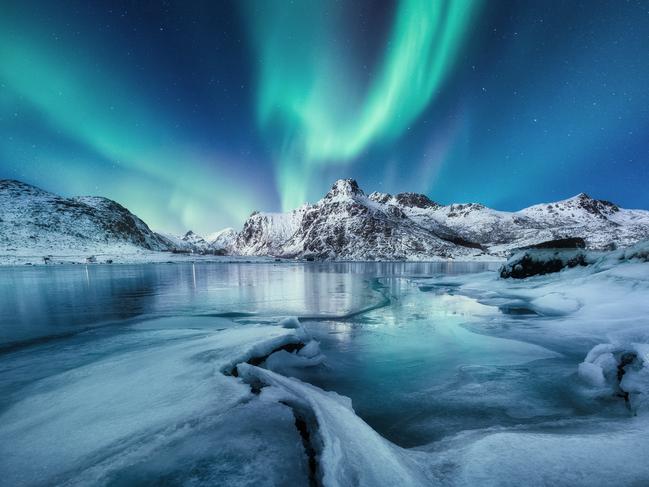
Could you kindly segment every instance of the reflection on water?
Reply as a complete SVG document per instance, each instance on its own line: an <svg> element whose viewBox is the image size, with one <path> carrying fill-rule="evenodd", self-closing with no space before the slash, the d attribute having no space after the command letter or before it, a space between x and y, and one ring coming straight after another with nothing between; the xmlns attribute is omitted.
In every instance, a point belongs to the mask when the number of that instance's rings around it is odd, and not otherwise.
<svg viewBox="0 0 649 487"><path fill-rule="evenodd" d="M507 319L497 307L485 306L466 296L422 292L416 283L406 279L388 279L391 304L346 321L328 320L306 323L307 330L320 342L327 361L327 368L298 369L284 372L327 390L332 390L352 398L355 411L376 430L398 444L409 447L426 444L461 430L484 427L544 421L548 418L568 417L577 413L565 378L574 373L575 363L548 349L532 344L470 332L466 326Z"/></svg>
<svg viewBox="0 0 649 487"><path fill-rule="evenodd" d="M190 315L233 313L257 313L267 316L294 315L345 314L378 298L366 284L373 277L426 276L442 273L450 274L483 270L489 265L474 263L391 263L195 264L176 264L14 267L0 269L0 345L73 332L85 327L143 316Z"/></svg>

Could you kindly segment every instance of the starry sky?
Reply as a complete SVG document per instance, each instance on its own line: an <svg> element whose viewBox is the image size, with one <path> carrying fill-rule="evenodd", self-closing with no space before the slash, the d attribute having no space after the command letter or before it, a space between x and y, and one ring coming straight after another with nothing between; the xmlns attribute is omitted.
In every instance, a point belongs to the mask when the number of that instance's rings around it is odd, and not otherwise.
<svg viewBox="0 0 649 487"><path fill-rule="evenodd" d="M158 230L180 233L190 229L204 233L228 226L238 228L253 210L283 211L320 198L336 178L355 178L366 191L419 191L441 203L476 201L502 210L515 210L535 203L566 198L582 191L633 208L649 208L649 2L616 0L419 0L371 1L299 0L139 1L63 0L58 1L0 0L0 178L15 178L63 195L101 195L117 200Z"/></svg>

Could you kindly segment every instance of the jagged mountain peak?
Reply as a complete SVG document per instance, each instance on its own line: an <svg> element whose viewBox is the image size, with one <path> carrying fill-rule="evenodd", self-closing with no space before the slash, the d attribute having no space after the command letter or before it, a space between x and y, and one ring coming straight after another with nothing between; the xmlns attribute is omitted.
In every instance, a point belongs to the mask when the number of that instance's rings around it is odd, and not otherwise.
<svg viewBox="0 0 649 487"><path fill-rule="evenodd" d="M388 202L392 197L392 195L388 193L378 192L372 192L368 197L370 200L375 202L384 204Z"/></svg>
<svg viewBox="0 0 649 487"><path fill-rule="evenodd" d="M329 200L334 199L340 197L345 197L364 196L365 194L358 184L356 180L352 179L338 179L332 186L329 192L325 196L324 200Z"/></svg>
<svg viewBox="0 0 649 487"><path fill-rule="evenodd" d="M408 192L404 192L398 194L393 197L401 206L409 207L422 208L433 208L439 206L438 204L433 201L427 196L423 194Z"/></svg>
<svg viewBox="0 0 649 487"><path fill-rule="evenodd" d="M564 213L572 216L577 217L579 213L584 212L604 219L620 211L620 208L615 204L609 201L595 199L585 193L580 193L570 198L552 203L545 203L532 206L520 211L530 213L534 212L539 213L547 213L551 215Z"/></svg>
<svg viewBox="0 0 649 487"><path fill-rule="evenodd" d="M582 208L591 213L604 215L614 213L619 211L619 207L611 201L594 199L585 193L581 193L570 199L575 202Z"/></svg>
<svg viewBox="0 0 649 487"><path fill-rule="evenodd" d="M380 259L473 258L487 252L493 255L504 255L511 249L568 236L582 237L591 248L605 248L611 245L628 245L649 236L649 212L638 210L621 210L612 203L594 199L584 193L563 201L538 205L517 212L497 211L477 203L439 205L425 195L407 192L394 195L381 192L364 193L355 180L343 179L335 182L326 196L317 203L286 214L263 214L249 219L238 238L239 249L249 254L268 253L287 257L304 256L332 259Z"/></svg>

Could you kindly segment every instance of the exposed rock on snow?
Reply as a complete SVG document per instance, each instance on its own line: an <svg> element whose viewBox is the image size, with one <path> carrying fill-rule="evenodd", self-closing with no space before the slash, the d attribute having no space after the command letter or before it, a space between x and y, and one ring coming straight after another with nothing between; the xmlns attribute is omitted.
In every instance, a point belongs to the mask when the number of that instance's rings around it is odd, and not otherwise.
<svg viewBox="0 0 649 487"><path fill-rule="evenodd" d="M587 246L583 238L577 237L547 241L529 246L511 256L500 270L500 277L505 278L515 278L520 279L532 276L558 272L567 267L574 267L578 265L587 265L586 252L571 250L572 249L583 249Z"/></svg>
<svg viewBox="0 0 649 487"><path fill-rule="evenodd" d="M500 277L521 279L537 275L541 275L558 272L567 267L568 268L587 265L586 254L582 251L567 250L535 249L519 252L512 256L500 270Z"/></svg>
<svg viewBox="0 0 649 487"><path fill-rule="evenodd" d="M571 237L543 242L526 247L522 250L531 249L582 249L586 248L586 243L583 238L577 237Z"/></svg>
<svg viewBox="0 0 649 487"><path fill-rule="evenodd" d="M518 252L511 256L501 268L500 273L501 278L515 278L520 279L537 275L542 275L557 272L567 268L597 264L601 266L609 266L624 261L640 261L645 262L649 261L649 241L639 243L628 248L615 251L604 252L600 251L587 251L580 247L580 239L564 239L558 243L564 245L564 248L557 248L554 244L558 241L545 242L527 250ZM577 244L576 251L573 244Z"/></svg>

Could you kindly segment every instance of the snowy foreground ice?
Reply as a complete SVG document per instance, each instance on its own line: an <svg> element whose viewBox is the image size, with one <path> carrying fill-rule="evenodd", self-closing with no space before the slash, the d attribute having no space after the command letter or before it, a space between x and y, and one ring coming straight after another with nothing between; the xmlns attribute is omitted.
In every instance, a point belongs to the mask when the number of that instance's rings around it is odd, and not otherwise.
<svg viewBox="0 0 649 487"><path fill-rule="evenodd" d="M6 325L0 345L0 473L3 485L287 485L363 486L424 485L649 485L649 263L618 255L594 259L591 265L521 280L499 278L495 270L416 264L385 265L283 264L177 266L116 268L17 269L1 277L0 298L10 305L0 315ZM52 282L63 291L53 294L45 291ZM47 322L29 328L31 321Z"/></svg>

